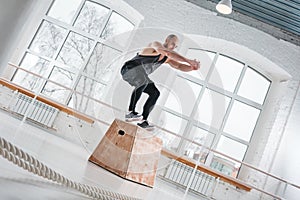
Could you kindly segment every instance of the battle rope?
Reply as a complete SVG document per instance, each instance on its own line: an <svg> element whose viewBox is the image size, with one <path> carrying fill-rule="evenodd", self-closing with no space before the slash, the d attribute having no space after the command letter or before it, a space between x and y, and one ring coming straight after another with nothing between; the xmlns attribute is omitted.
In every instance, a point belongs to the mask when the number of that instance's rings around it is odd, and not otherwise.
<svg viewBox="0 0 300 200"><path fill-rule="evenodd" d="M15 146L4 139L0 137L0 154L6 159L10 161L28 171L55 182L67 187L74 189L86 195L95 199L108 200L116 200L114 199L123 200L139 200L139 199L131 197L117 193L105 190L94 186L90 186L85 184L77 183L73 181L66 178L48 167L36 159Z"/></svg>

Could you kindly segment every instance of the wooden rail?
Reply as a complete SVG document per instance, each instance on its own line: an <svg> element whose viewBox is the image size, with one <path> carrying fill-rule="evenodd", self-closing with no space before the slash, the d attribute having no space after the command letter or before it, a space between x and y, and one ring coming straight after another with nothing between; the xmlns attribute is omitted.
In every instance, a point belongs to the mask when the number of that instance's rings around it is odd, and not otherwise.
<svg viewBox="0 0 300 200"><path fill-rule="evenodd" d="M232 177L227 176L219 172L212 169L201 164L199 164L196 169L205 173L220 179L221 180L237 187L246 191L251 191L252 187L241 181ZM186 158L180 157L172 152L168 150L164 149L161 152L161 154L169 158L176 160L189 166L193 168L195 168L196 165L194 161L193 160L189 160Z"/></svg>
<svg viewBox="0 0 300 200"><path fill-rule="evenodd" d="M55 102L54 101L47 98L41 96L37 96L33 93L33 92L26 89L9 81L2 78L0 78L0 84L13 90L17 90L17 91L26 95L33 98L36 96L36 97L36 99L40 101L56 108L64 112L77 118L85 121L92 124L93 122L94 124L94 120L84 114L81 113L71 108L65 106L65 105Z"/></svg>

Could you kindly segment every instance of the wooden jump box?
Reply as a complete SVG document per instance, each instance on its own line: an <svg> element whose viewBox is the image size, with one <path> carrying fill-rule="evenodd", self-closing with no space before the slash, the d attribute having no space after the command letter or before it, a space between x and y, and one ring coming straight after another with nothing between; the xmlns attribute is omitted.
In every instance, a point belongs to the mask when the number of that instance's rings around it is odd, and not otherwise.
<svg viewBox="0 0 300 200"><path fill-rule="evenodd" d="M162 141L149 132L133 124L116 119L115 119L106 133L88 160L126 179L148 186L153 187L162 146Z"/></svg>

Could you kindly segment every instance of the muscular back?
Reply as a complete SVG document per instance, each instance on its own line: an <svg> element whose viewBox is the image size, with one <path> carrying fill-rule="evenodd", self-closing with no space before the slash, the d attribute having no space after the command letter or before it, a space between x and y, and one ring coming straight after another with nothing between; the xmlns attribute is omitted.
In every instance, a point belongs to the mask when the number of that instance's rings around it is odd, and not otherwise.
<svg viewBox="0 0 300 200"><path fill-rule="evenodd" d="M142 50L139 54L143 56L156 56L160 54L156 51L156 49L152 47L151 48L152 44L151 42L147 47ZM161 60L164 56L165 55L161 55L159 60Z"/></svg>

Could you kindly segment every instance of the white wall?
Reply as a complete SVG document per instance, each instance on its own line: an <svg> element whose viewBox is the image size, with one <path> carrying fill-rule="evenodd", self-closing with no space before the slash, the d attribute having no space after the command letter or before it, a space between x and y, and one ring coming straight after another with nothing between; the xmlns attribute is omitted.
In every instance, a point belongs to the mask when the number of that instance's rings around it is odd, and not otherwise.
<svg viewBox="0 0 300 200"><path fill-rule="evenodd" d="M17 42L22 36L22 31L30 13L32 10L32 4L37 0L1 0L0 3L0 46L1 46L0 53L0 75L6 67L14 51L16 50Z"/></svg>
<svg viewBox="0 0 300 200"><path fill-rule="evenodd" d="M290 91L289 95L285 96L284 99L291 102L291 106L284 107L286 104L281 105L281 112L286 113L287 120L284 120L284 126L277 131L282 133L280 140L280 142L276 148L279 148L277 154L273 161L273 167L271 168L271 172L285 179L289 182L297 184L299 187L300 183L300 170L299 172L300 164L299 156L300 146L299 148L300 140L300 123L299 125L300 117L300 90L299 92L300 84L300 80L290 82L288 90ZM300 195L299 188L297 191L294 187L288 186L284 192L285 185L283 184L277 189L281 195L283 192L286 199L298 199ZM272 187L272 180L267 183L267 187ZM279 115L278 120L280 124L279 120L282 119Z"/></svg>

